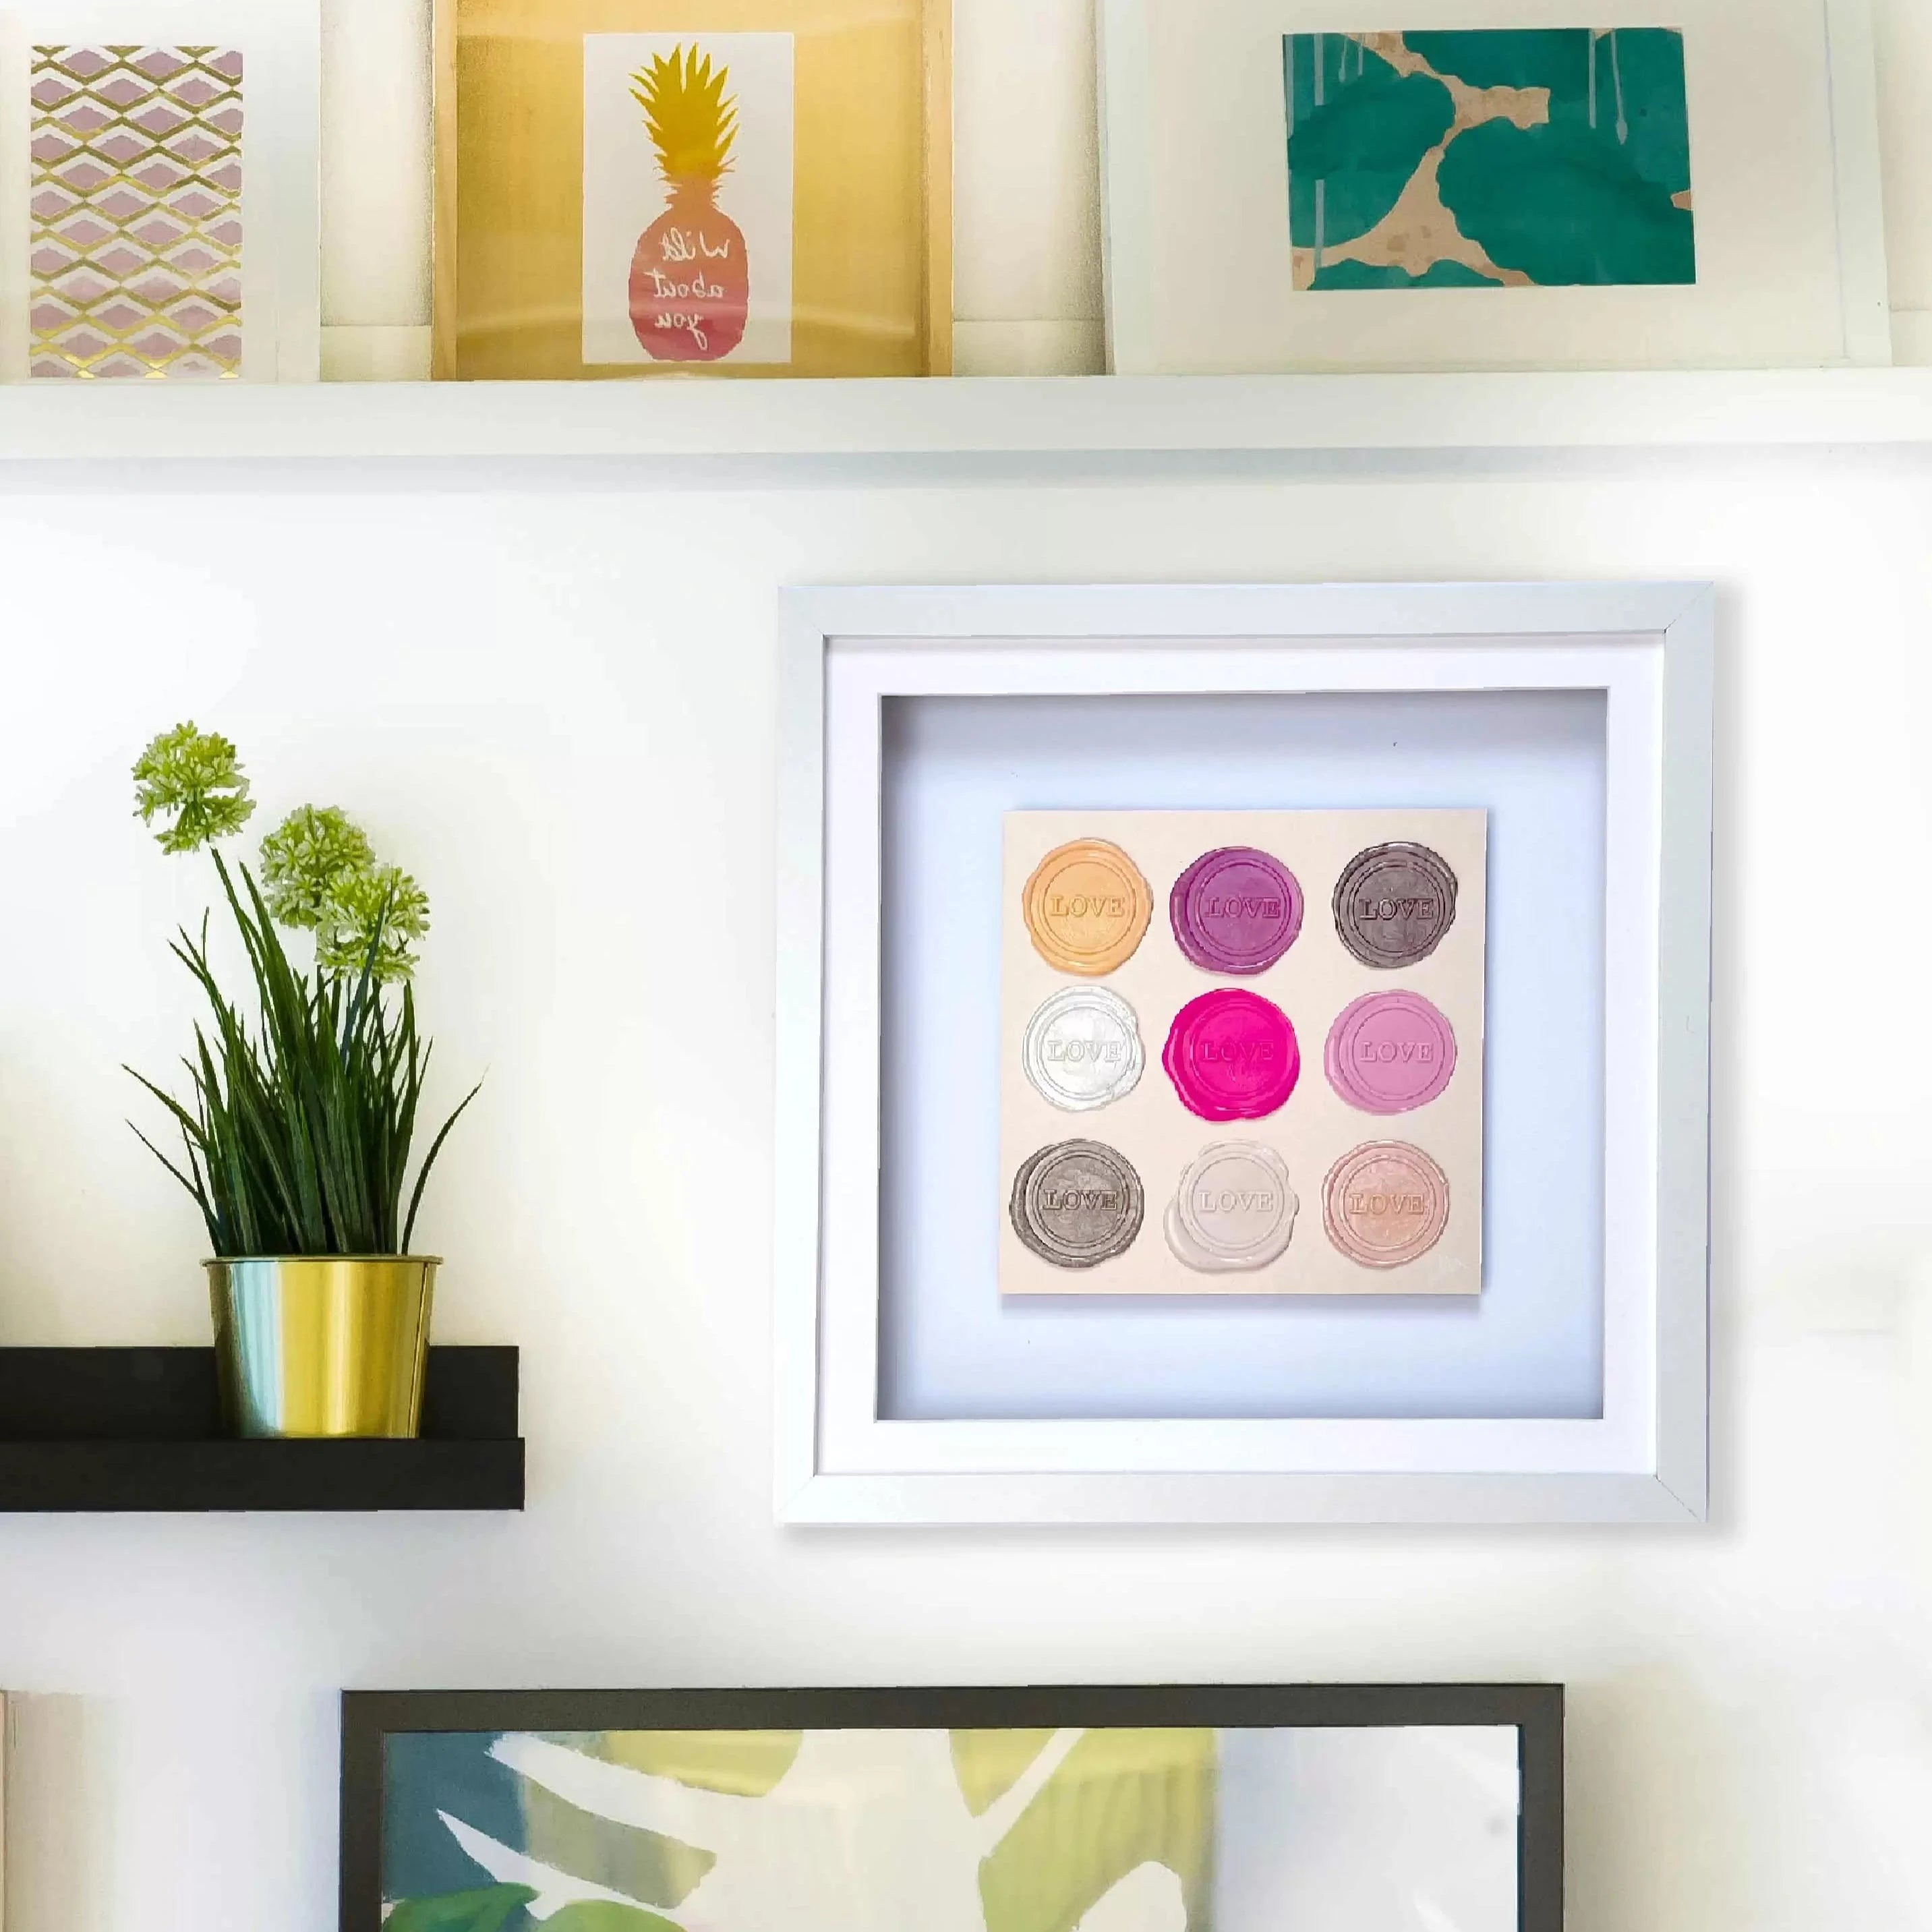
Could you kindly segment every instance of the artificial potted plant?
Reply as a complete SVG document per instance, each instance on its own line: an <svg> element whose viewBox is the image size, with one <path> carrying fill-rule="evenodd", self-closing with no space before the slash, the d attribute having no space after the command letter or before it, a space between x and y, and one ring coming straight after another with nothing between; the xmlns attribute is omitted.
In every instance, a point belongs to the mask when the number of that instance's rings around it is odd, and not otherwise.
<svg viewBox="0 0 1932 1932"><path fill-rule="evenodd" d="M410 980L429 919L427 898L406 873L378 861L366 836L337 808L298 807L261 842L259 878L238 863L239 885L215 842L239 833L255 808L233 744L188 722L154 738L134 766L137 814L170 854L208 850L254 982L253 1018L223 992L209 959L207 914L198 936L182 928L172 949L200 986L210 1010L184 1062L192 1090L185 1103L136 1073L172 1117L184 1144L179 1162L140 1137L196 1201L213 1250L208 1273L223 1402L232 1427L242 1436L413 1436L417 1432L437 1259L408 1251L425 1182L452 1126L478 1090L472 1088L434 1137L403 1211L403 1192L430 1046L418 1035ZM313 964L306 973L292 963L279 928L313 934Z"/></svg>

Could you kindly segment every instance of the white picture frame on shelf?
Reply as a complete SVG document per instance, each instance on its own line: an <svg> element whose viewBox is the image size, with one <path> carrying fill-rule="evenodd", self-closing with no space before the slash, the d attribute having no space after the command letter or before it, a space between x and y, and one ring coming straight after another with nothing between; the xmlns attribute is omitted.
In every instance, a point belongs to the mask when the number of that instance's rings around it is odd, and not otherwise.
<svg viewBox="0 0 1932 1932"><path fill-rule="evenodd" d="M793 1524L1375 1521L1701 1521L1706 1512L1707 1192L1713 592L1694 584L797 589L782 594L778 920L776 1509ZM902 726L938 704L995 748L988 770L1027 806L1140 806L1131 749L1061 786L1051 748L1072 707L1142 706L1158 757L1145 770L1194 803L1290 806L1360 804L1367 784L1389 806L1443 801L1492 809L1484 1289L1480 1320L1451 1314L1450 1355L1508 1314L1574 1298L1594 1327L1594 1394L1580 1404L1462 1397L1453 1364L1429 1395L1406 1394L1394 1362L1414 1310L1379 1310L1362 1378L1282 1404L1257 1403L1226 1348L1190 1382L1188 1346L1148 1348L1121 1310L1078 1302L1046 1311L1053 1333L999 1304L993 1270L997 1108L975 1098L995 1088L997 976L998 797L963 835L922 789L921 730ZM1498 803L1522 757L1522 706L1592 717L1590 761L1561 782L1592 804L1552 862L1575 867L1598 904L1547 942L1522 937L1526 792ZM1522 1102L1524 1034L1587 982L1558 1019L1600 1072ZM1276 767L1271 721L1260 766L1186 753L1187 733L1263 703L1288 723ZM1336 721L1354 707L1378 742L1391 706L1436 764L1407 788L1368 752L1356 772ZM1573 1186L1562 1200L1509 1184L1549 1120L1574 1123ZM1292 1347L1326 1334L1341 1357L1361 1319L1349 1298L1303 1299ZM1025 1379L1059 1333L1071 1336L1074 1400ZM922 1324L950 1352L922 1387L901 1341ZM962 1177L963 1210L941 1200L921 1163L935 1144ZM904 875L924 852L944 890L908 893ZM1495 711L1504 720L1494 737L1436 722ZM1232 1337L1238 1358L1262 1353L1268 1336L1254 1321ZM931 1214L941 1245L908 1244L904 1222ZM1526 1288L1510 1250L1553 1262ZM1594 952L1594 974L1558 958L1564 944ZM1286 748L1304 712L1311 757ZM933 768L946 783L958 759L941 748ZM1024 707L1061 719L1042 739ZM945 1382L968 1355L976 1384Z"/></svg>
<svg viewBox="0 0 1932 1932"><path fill-rule="evenodd" d="M1109 369L1120 374L1888 364L1892 359L1870 0L1649 0L1583 10L1540 0L1414 0L1399 16L1304 0L1098 0L1099 93ZM1378 44L1425 32L1590 28L1592 49L1612 28L1681 35L1679 114L1688 104L1688 184L1679 200L1695 240L1695 280L1560 286L1306 286L1290 244L1289 107L1294 46ZM1387 212L1393 246L1415 250L1418 231L1466 238L1439 197L1418 216L1468 131L1460 119L1411 180L1428 176L1422 202ZM1593 58L1589 100L1594 129L1599 78L1608 96L1610 58ZM1482 111L1535 119L1534 89L1523 90L1526 104ZM1476 280L1443 261L1438 274ZM1452 244L1436 239L1417 259Z"/></svg>
<svg viewBox="0 0 1932 1932"><path fill-rule="evenodd" d="M320 376L320 14L316 0L276 0L268 6L217 0L0 0L0 380L28 380L35 347L32 308L44 278L32 262L34 240L34 50L46 46L212 47L241 53L239 164L240 367L225 374L183 376L174 380L285 382L314 382Z"/></svg>

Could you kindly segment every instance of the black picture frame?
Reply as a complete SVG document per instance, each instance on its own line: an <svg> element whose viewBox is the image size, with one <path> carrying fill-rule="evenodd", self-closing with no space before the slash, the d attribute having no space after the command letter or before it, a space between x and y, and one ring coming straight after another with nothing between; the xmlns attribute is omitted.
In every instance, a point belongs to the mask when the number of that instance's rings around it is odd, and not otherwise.
<svg viewBox="0 0 1932 1932"><path fill-rule="evenodd" d="M1563 1688L1548 1684L1318 1684L737 1688L734 1689L364 1690L342 1695L340 1932L380 1932L384 1739L392 1734L433 1732L868 1729L976 1729L1086 1727L1346 1728L1433 1725L1514 1726L1518 1732L1521 1790L1518 1830L1518 1932L1562 1932L1564 1763Z"/></svg>

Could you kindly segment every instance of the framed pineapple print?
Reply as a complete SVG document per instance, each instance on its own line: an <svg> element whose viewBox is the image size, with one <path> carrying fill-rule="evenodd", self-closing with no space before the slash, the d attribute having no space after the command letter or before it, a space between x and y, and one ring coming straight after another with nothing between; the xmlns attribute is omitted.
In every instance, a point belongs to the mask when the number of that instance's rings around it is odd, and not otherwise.
<svg viewBox="0 0 1932 1932"><path fill-rule="evenodd" d="M660 374L794 376L943 374L950 369L951 231L947 0L437 0L434 374L460 379L629 378Z"/></svg>

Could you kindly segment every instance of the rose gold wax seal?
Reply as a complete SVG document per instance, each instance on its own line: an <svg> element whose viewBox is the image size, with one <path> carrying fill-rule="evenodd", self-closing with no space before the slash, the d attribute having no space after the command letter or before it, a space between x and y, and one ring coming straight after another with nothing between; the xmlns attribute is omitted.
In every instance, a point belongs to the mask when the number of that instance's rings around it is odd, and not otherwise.
<svg viewBox="0 0 1932 1932"><path fill-rule="evenodd" d="M1330 1170L1324 1185L1324 1221L1330 1241L1340 1252L1363 1265L1376 1268L1396 1268L1417 1259L1435 1245L1446 1227L1450 1208L1449 1182L1438 1164L1421 1149L1406 1142L1386 1141L1364 1144L1342 1156Z"/></svg>

